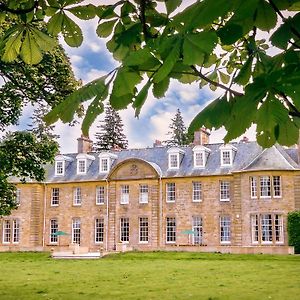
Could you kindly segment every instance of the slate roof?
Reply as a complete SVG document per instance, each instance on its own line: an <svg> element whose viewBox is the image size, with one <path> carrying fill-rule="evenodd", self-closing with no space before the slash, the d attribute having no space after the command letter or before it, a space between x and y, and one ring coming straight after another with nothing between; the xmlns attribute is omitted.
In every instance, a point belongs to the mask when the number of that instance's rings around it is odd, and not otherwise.
<svg viewBox="0 0 300 300"><path fill-rule="evenodd" d="M220 154L220 147L223 144L209 144L203 145L211 150L205 168L194 168L193 163L193 146L178 147L184 151L184 155L178 170L172 170L168 169L168 154L167 152L169 148L165 147L161 147L138 149L130 149L118 151L110 151L110 153L116 154L117 158L113 163L112 168L128 159L136 158L147 162L155 168L160 176L164 178L173 177L201 176L216 175L223 175L230 174L234 172L260 170L291 170L300 169L297 160L297 149L285 149L278 145L272 147L268 149L264 149L255 142L240 143L232 143L233 146L237 148L232 167L221 167ZM54 169L54 165L46 165L46 182L67 182L90 181L101 181L107 178L108 174L99 174L99 153L88 153L96 158L94 161L88 161L88 166L87 173L83 175L77 175L77 164L76 159L77 153L65 154L65 155L72 158L73 162L66 162L65 176L55 176Z"/></svg>

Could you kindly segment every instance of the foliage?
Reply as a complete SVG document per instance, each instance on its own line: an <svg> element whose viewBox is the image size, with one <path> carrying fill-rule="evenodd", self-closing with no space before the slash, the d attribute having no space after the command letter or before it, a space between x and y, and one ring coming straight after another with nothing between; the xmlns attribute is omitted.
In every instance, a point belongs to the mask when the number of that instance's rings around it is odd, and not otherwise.
<svg viewBox="0 0 300 300"><path fill-rule="evenodd" d="M40 62L44 53L52 48L54 37L61 33L68 45L78 47L82 41L82 31L76 23L76 18L84 20L95 18L99 21L96 31L100 38L108 38L107 47L115 59L120 62L120 66L113 70L99 83L98 92L94 93L96 87L92 85L83 88L80 94L80 101L75 97L67 99L69 110L65 113L65 105L61 104L48 117L48 122L53 122L58 118L65 120L70 110L75 111L83 101L94 98L96 102L87 113L84 128L85 133L98 113L102 111L99 107L108 96L113 109L122 109L132 105L138 117L150 89L156 98L162 98L168 89L171 78L184 83L198 82L201 88L207 84L213 91L217 88L223 89L224 94L209 105L195 117L189 128L190 133L203 125L210 129L225 126L228 132L225 138L225 143L239 136L253 124L257 124L257 141L266 148L278 142L284 145L291 145L297 141L300 122L300 0L214 0L190 1L190 5L186 7L186 1L178 0L116 0L111 4L93 5L93 1L73 0L21 0L0 1L1 17L17 18L17 23L7 31L2 39L0 49L2 60L10 63L19 57L28 63L34 64ZM47 16L48 35L38 28L39 22L45 21Z"/></svg>
<svg viewBox="0 0 300 300"><path fill-rule="evenodd" d="M123 133L123 123L121 118L118 112L108 105L105 109L105 118L97 128L101 130L95 134L96 143L94 145L94 149L99 152L102 150L109 150L115 147L118 147L125 150L128 146L128 142L125 135Z"/></svg>
<svg viewBox="0 0 300 300"><path fill-rule="evenodd" d="M168 132L169 139L166 141L167 145L172 146L179 146L186 145L190 142L189 141L187 134L185 125L179 108L177 111L175 115L171 120L171 125L170 123L169 127L172 131Z"/></svg>
<svg viewBox="0 0 300 300"><path fill-rule="evenodd" d="M11 182L13 178L11 177L21 178L22 183L27 179L34 179L40 181L44 179L45 172L43 165L53 160L54 157L58 150L58 144L52 140L48 140L47 138L37 139L35 136L28 132L15 132L13 133L8 133L5 137L0 140L0 167L1 165L0 174L0 215L5 215L9 214L11 209L16 208L15 197L16 199L16 194L15 186Z"/></svg>
<svg viewBox="0 0 300 300"><path fill-rule="evenodd" d="M289 245L294 246L296 255L297 254L300 254L300 211L293 211L295 212L290 212L288 215L288 220L287 218L288 224L287 228L288 232L288 235Z"/></svg>
<svg viewBox="0 0 300 300"><path fill-rule="evenodd" d="M62 299L132 299L216 299L220 300L231 299L262 299L262 292L268 299L284 299L295 300L299 298L299 285L300 257L288 255L237 255L210 253L155 252L143 253L136 252L121 254L114 254L98 260L51 260L48 253L0 253L1 269L5 277L1 284L1 299L32 299L47 298L55 300Z"/></svg>
<svg viewBox="0 0 300 300"><path fill-rule="evenodd" d="M4 83L0 87L0 131L5 132L8 125L16 125L22 113L24 107L29 104L33 105L36 108L32 118L35 124L32 129L32 134L23 132L8 134L1 139L0 146L0 215L4 215L9 214L10 210L16 208L15 203L15 187L9 183L10 176L20 177L24 179L28 177L37 180L43 180L44 176L42 165L52 160L57 150L57 144L51 140L54 136L51 133L51 127L46 127L42 118L48 109L63 101L65 97L72 93L78 85L70 66L69 61L62 47L58 45L56 40L51 41L54 47L51 47L52 51L45 53L40 63L35 66L27 64L18 58L12 63L0 61L0 75ZM0 37L5 36L5 32L17 24L16 18L4 18L0 13ZM39 29L44 30L45 24L39 24Z"/></svg>

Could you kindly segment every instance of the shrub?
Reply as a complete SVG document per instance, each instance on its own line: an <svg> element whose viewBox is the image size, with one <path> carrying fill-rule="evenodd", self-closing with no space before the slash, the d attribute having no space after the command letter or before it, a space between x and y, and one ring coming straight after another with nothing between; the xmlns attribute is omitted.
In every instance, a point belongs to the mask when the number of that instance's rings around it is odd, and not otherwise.
<svg viewBox="0 0 300 300"><path fill-rule="evenodd" d="M287 226L288 236L288 241L290 246L294 246L295 248L295 252L296 254L300 254L300 211L293 211L288 214L288 222Z"/></svg>

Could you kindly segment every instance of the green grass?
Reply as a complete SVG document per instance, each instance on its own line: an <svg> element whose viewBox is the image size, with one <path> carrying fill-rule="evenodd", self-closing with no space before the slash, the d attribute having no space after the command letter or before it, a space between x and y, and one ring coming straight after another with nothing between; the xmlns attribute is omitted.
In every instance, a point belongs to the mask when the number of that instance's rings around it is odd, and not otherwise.
<svg viewBox="0 0 300 300"><path fill-rule="evenodd" d="M204 299L208 300L231 299L290 299L300 299L300 256L243 255L190 253L170 253L164 252L144 253L135 252L131 253L111 255L99 260L52 260L47 253L0 253L0 299L68 299L72 300L81 299L158 299L162 300L173 299Z"/></svg>

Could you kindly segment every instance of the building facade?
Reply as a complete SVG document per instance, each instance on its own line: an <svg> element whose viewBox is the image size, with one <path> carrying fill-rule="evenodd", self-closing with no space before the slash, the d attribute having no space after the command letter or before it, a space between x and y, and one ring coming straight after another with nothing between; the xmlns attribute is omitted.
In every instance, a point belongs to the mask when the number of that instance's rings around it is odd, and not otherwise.
<svg viewBox="0 0 300 300"><path fill-rule="evenodd" d="M243 141L229 145L215 144L200 144L208 141L208 134L202 129L193 145L184 147L156 147L143 149L117 150L99 153L88 152L90 141L84 138L78 139L80 153L55 156L55 164L46 166L46 178L44 183L30 182L23 184L17 183L19 207L10 216L0 217L0 251L65 249L75 243L91 251L140 250L168 250L213 251L239 253L291 253L292 249L288 247L287 228L287 213L300 208L300 173L297 154L297 149L285 149L277 145L264 150L255 142Z"/></svg>

